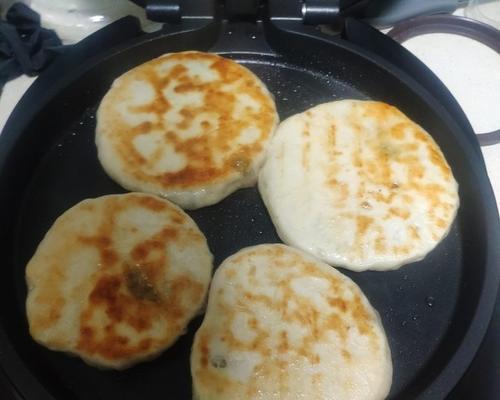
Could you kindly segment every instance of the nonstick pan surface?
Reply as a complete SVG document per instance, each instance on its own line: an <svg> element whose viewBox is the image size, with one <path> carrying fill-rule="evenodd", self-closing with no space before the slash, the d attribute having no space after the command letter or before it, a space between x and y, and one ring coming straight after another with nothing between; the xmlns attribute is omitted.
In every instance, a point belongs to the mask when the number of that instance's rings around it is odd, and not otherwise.
<svg viewBox="0 0 500 400"><path fill-rule="evenodd" d="M413 80L376 57L338 39L329 42L286 34L263 33L262 25L240 23L227 28L220 36L206 32L193 35L136 40L66 73L63 85L56 86L44 104L32 104L39 109L32 118L11 125L14 130L5 132L0 143L0 165L2 277L0 281L0 362L5 373L21 397L29 399L151 399L158 398L191 399L189 357L193 336L201 321L201 316L192 321L185 335L157 359L121 372L105 371L89 367L79 359L38 346L29 336L24 305L26 294L24 268L46 231L61 213L83 199L125 191L106 175L98 162L94 143L95 113L100 100L116 77L133 66L169 51L193 49L216 51L245 65L259 76L275 96L281 120L322 102L348 98L381 100L395 105L430 132L442 149L460 186L460 210L448 236L423 260L389 272L353 272L341 270L359 285L381 316L391 347L394 369L390 399L443 398L466 369L486 329L497 284L496 265L498 255L490 241L498 240L496 208L482 160L453 119ZM189 212L206 236L217 266L228 256L245 246L280 241L256 188L237 191L216 205Z"/></svg>

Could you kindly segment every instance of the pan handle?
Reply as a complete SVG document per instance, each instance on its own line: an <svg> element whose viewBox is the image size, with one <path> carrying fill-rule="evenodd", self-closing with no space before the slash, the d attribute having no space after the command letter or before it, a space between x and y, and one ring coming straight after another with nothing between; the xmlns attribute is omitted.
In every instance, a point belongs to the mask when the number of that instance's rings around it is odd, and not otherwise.
<svg viewBox="0 0 500 400"><path fill-rule="evenodd" d="M456 121L467 133L467 137L470 143L480 156L481 154L479 144L472 128L468 120L460 106L444 84L439 80L433 72L414 55L392 39L377 30L366 23L360 21L352 18L346 18L341 37L346 40L382 57L409 75L417 78L420 85L424 87L437 100L441 103Z"/></svg>
<svg viewBox="0 0 500 400"><path fill-rule="evenodd" d="M168 1L162 0L130 0L135 4L145 9L147 18L153 21L167 23L177 23L181 21L182 11L181 13L182 4L182 0L172 0Z"/></svg>

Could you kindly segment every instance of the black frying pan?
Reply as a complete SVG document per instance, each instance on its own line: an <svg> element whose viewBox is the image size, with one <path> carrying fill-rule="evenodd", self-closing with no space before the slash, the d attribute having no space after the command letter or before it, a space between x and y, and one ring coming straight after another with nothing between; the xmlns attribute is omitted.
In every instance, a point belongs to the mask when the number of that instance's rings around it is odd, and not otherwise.
<svg viewBox="0 0 500 400"><path fill-rule="evenodd" d="M354 21L347 22L343 36L328 37L296 20L280 17L260 23L223 21L218 18L191 18L155 35L139 35L135 20L125 19L85 41L38 79L13 113L0 139L0 250L3 256L0 286L0 365L15 394L24 399L144 399L163 398L186 399L191 397L189 356L193 335L201 321L201 316L191 323L187 333L157 359L122 372L102 371L88 366L80 360L38 346L29 336L24 307L26 292L24 268L47 229L62 212L85 198L125 192L105 174L98 162L94 143L95 113L98 103L115 78L132 67L167 52L191 49L215 51L240 62L256 73L275 95L281 119L319 103L343 98L374 99L394 104L430 132L441 147L460 185L461 206L450 233L424 260L389 272L353 272L342 270L359 285L381 315L392 351L394 376L390 399L443 399L456 383L471 361L481 341L491 315L499 279L499 252L496 246L500 239L497 209L477 144L467 121L447 92L433 93L432 75L410 77L404 70L404 51L399 61L394 53L399 47L370 28ZM225 258L245 246L279 240L256 188L238 191L216 205L189 212L206 235L217 265ZM360 43L390 54L391 62L362 47ZM109 46L105 52L96 50L103 42ZM271 16L275 8L277 1L269 1Z"/></svg>

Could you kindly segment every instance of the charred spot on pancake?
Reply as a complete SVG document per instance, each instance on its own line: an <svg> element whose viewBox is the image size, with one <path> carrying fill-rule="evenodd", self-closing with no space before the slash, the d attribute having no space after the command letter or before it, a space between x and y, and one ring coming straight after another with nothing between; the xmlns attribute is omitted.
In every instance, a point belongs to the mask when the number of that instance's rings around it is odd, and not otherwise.
<svg viewBox="0 0 500 400"><path fill-rule="evenodd" d="M232 164L235 170L239 171L240 172L246 172L250 164L249 159L237 157L233 159Z"/></svg>
<svg viewBox="0 0 500 400"><path fill-rule="evenodd" d="M126 284L127 288L133 296L141 300L146 300L154 302L159 302L160 297L157 291L154 286L150 281L148 277L144 272L140 266L134 265L126 265L124 270Z"/></svg>
<svg viewBox="0 0 500 400"><path fill-rule="evenodd" d="M351 358L351 353L348 351L344 349L342 351L342 357L348 361L350 361L352 357Z"/></svg>
<svg viewBox="0 0 500 400"><path fill-rule="evenodd" d="M365 209L371 209L372 207L370 203L366 201L364 201L361 203L361 207Z"/></svg>
<svg viewBox="0 0 500 400"><path fill-rule="evenodd" d="M225 358L223 356L219 355L216 355L211 358L211 363L212 367L219 369L222 369L227 367L227 362Z"/></svg>

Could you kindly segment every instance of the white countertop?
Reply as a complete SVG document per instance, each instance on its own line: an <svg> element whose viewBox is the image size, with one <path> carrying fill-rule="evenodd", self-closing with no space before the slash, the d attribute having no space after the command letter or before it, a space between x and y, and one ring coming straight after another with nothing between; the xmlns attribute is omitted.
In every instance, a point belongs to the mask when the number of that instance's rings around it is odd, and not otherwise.
<svg viewBox="0 0 500 400"><path fill-rule="evenodd" d="M484 45L466 38L443 34L431 34L408 40L404 45L429 66L448 87L461 105L475 130L480 132L500 129L500 55ZM0 132L10 113L24 93L35 79L30 77L22 76L6 84L0 98ZM499 208L500 190L500 144L481 148L486 164L489 177L496 195ZM459 9L455 14L464 14ZM500 1L496 4L500 9Z"/></svg>

